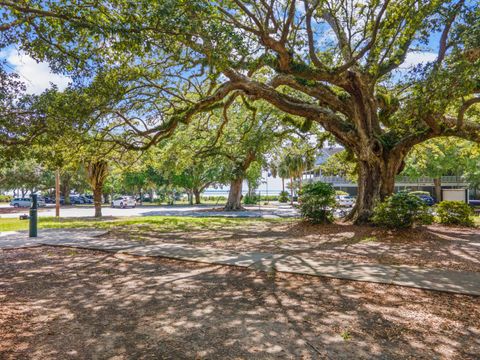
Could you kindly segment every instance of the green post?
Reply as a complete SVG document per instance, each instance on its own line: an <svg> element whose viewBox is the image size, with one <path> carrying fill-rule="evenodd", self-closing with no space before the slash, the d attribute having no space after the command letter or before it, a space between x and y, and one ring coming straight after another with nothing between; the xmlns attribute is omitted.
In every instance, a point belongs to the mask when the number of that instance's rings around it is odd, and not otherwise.
<svg viewBox="0 0 480 360"><path fill-rule="evenodd" d="M37 237L37 211L38 207L37 200L37 196L36 194L32 194L32 204L30 209L29 226L29 237Z"/></svg>

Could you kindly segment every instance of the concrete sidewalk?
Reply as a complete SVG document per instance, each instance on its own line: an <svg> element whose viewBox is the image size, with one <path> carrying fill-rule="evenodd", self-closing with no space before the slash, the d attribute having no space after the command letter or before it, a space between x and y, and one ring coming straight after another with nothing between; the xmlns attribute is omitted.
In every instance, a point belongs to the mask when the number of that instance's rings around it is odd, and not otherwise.
<svg viewBox="0 0 480 360"><path fill-rule="evenodd" d="M56 246L63 246L125 253L130 255L160 257L222 265L236 266L269 272L276 271L290 273L387 284L471 295L480 295L480 273L416 267L360 263L341 260L322 259L317 257L255 252L239 252L175 244L142 245L137 242L113 239L99 238L105 231L79 230L55 230L42 230L40 237L33 240L28 238L27 232L16 232L0 233L0 249L6 249L45 245Z"/></svg>

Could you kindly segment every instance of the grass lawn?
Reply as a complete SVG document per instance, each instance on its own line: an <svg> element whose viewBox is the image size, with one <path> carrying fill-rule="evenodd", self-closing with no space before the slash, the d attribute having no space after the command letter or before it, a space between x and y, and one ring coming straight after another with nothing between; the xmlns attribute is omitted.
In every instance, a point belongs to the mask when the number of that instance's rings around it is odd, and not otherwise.
<svg viewBox="0 0 480 360"><path fill-rule="evenodd" d="M283 219L256 219L216 217L200 218L164 216L151 216L147 217L117 218L109 217L105 217L101 219L89 218L63 218L57 219L53 217L39 217L39 229L54 228L90 228L107 229L130 228L138 229L138 227L147 232L153 231L160 232L185 231L218 230L226 227L232 228L255 225L261 223L277 223ZM28 220L20 220L17 218L0 219L0 231L8 231L27 230L29 225Z"/></svg>

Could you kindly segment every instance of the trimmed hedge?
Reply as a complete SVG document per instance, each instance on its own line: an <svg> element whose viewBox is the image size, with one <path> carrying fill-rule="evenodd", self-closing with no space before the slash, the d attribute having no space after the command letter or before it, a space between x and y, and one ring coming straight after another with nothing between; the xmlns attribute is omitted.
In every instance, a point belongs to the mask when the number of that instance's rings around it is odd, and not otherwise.
<svg viewBox="0 0 480 360"><path fill-rule="evenodd" d="M463 202L459 201L443 201L436 205L438 219L441 224L453 225L472 226L474 225L474 219L473 221L474 212L472 208L467 204Z"/></svg>

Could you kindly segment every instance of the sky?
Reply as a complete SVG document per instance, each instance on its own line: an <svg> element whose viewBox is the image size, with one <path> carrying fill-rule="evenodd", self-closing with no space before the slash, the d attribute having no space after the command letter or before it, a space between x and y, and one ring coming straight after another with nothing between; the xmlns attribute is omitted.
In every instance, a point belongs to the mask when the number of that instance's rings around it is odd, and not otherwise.
<svg viewBox="0 0 480 360"><path fill-rule="evenodd" d="M70 78L66 76L58 74L54 74L50 69L48 63L44 62L38 62L28 55L14 48L8 48L1 52L0 53L0 59L7 61L7 70L17 73L25 84L27 88L27 92L31 94L39 94L54 84L58 86L59 90L65 89L70 82Z"/></svg>

